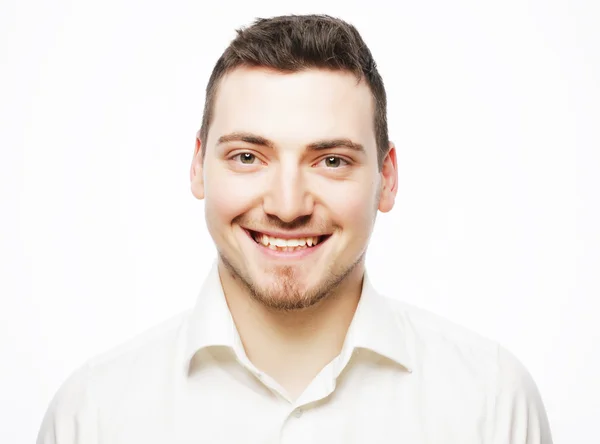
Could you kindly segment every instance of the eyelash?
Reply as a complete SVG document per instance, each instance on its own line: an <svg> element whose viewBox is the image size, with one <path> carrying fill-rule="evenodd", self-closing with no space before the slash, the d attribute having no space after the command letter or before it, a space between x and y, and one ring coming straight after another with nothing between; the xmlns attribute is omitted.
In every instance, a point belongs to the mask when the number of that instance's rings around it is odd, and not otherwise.
<svg viewBox="0 0 600 444"><path fill-rule="evenodd" d="M344 166L348 166L350 165L350 161L349 161L344 158L343 157L334 155L330 155L323 158L319 161L319 163L323 162L329 159L339 159L339 160L344 163L338 167L334 168L328 168L331 169L338 169L343 167Z"/></svg>
<svg viewBox="0 0 600 444"><path fill-rule="evenodd" d="M234 160L237 158L238 158L237 163L238 163L242 164L240 157L243 155L248 154L253 155L255 160L260 160L256 154L249 152L240 152L230 157L230 160ZM252 164L244 164L242 165L254 165Z"/></svg>
<svg viewBox="0 0 600 444"><path fill-rule="evenodd" d="M334 155L329 155L319 160L318 164L332 158L339 159L343 164L338 167L334 168L327 168L330 169L338 169L344 166L348 166L352 163L350 161L340 156ZM260 160L256 154L249 152L242 152L234 155L230 157L230 161L231 160L239 159L235 162L242 164L240 157L243 155L248 154L253 155L255 160ZM243 164L244 165L255 165L254 164Z"/></svg>

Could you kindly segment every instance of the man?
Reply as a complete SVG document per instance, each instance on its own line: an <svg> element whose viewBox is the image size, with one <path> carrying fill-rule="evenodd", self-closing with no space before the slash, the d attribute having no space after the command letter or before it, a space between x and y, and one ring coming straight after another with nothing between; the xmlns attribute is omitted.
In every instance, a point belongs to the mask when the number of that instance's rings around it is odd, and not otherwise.
<svg viewBox="0 0 600 444"><path fill-rule="evenodd" d="M208 84L203 121L197 137L190 175L193 196L204 201L207 225L218 251L218 258L203 287L195 308L126 344L87 363L69 378L52 401L39 432L38 444L213 443L546 443L552 443L547 418L534 382L517 360L501 347L433 315L376 293L365 274L365 255L377 212L391 211L397 190L396 149L388 140L385 89L371 55L356 29L343 21L325 16L289 16L256 21L252 27L241 30L217 63Z"/></svg>

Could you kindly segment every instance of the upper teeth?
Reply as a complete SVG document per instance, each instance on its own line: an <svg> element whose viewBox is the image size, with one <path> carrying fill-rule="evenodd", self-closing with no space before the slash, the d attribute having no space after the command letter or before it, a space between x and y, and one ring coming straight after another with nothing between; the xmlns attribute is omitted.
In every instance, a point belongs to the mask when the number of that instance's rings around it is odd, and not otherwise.
<svg viewBox="0 0 600 444"><path fill-rule="evenodd" d="M264 234L258 234L257 238L259 242L266 246L272 245L278 247L296 247L308 245L309 247L318 244L318 237L313 237L293 239L284 239L272 237L268 236Z"/></svg>

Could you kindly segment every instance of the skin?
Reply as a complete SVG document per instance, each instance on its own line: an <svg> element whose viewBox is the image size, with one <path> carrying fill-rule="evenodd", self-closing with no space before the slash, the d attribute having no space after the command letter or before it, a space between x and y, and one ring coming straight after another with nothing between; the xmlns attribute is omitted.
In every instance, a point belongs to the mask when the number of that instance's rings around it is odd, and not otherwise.
<svg viewBox="0 0 600 444"><path fill-rule="evenodd" d="M377 165L377 153L373 123L374 102L368 86L351 73L312 69L290 74L259 68L236 68L220 81L204 157L200 141L197 137L190 174L192 194L205 202L206 224L219 253L219 273L228 304L248 357L255 366L277 380L293 398L297 397L322 368L338 355L359 300L365 268L365 255L378 210L386 213L393 208L398 182L395 146L391 144L380 171ZM300 258L274 258L265 254L244 229L303 237L296 233L326 234L330 236L315 252Z"/></svg>

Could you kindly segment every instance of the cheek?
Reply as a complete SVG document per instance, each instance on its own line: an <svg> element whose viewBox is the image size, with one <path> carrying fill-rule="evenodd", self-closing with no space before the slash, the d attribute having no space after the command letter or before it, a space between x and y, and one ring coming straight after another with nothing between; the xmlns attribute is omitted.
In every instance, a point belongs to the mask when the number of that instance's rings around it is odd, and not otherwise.
<svg viewBox="0 0 600 444"><path fill-rule="evenodd" d="M216 221L221 224L227 224L236 217L248 211L257 200L259 187L249 185L248 178L241 175L237 175L224 171L216 165L211 165L209 172L205 177L205 210L207 218Z"/></svg>
<svg viewBox="0 0 600 444"><path fill-rule="evenodd" d="M332 214L333 219L341 225L344 231L351 232L353 237L362 237L361 232L365 232L367 237L370 232L374 221L375 211L375 194L370 188L363 183L350 188L346 187L340 190L340 193L330 193L327 197L328 204L327 205Z"/></svg>

